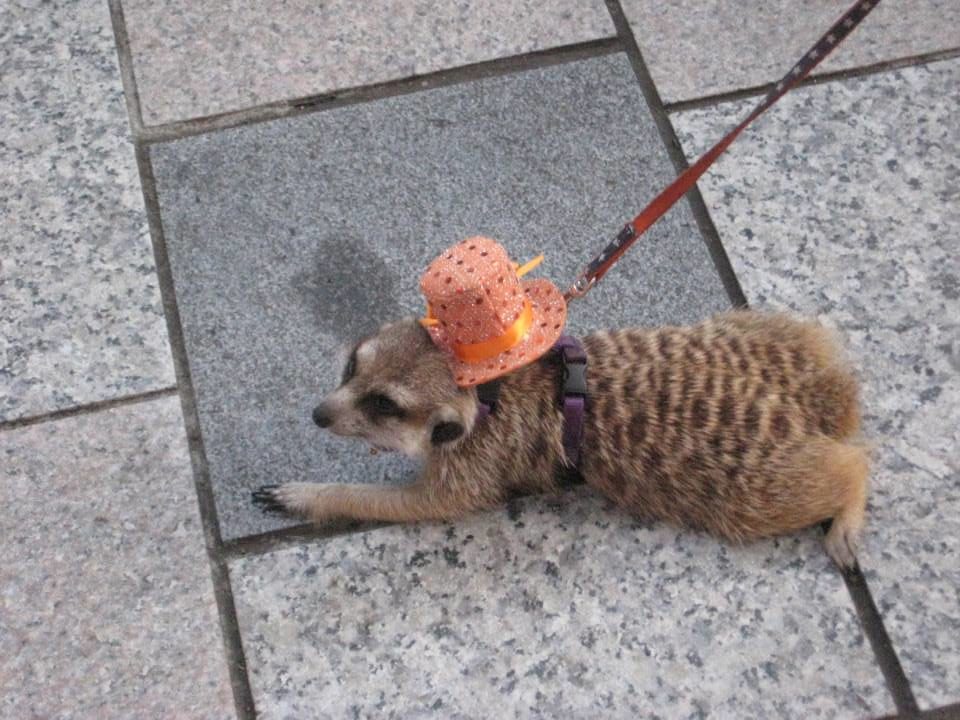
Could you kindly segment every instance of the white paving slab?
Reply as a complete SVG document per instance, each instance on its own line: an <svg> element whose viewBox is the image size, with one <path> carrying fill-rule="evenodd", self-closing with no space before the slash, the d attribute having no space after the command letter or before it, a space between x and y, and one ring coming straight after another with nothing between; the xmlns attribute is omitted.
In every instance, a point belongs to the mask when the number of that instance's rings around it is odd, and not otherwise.
<svg viewBox="0 0 960 720"><path fill-rule="evenodd" d="M12 718L233 718L233 704L178 398L167 398L0 433L0 580L0 717Z"/></svg>

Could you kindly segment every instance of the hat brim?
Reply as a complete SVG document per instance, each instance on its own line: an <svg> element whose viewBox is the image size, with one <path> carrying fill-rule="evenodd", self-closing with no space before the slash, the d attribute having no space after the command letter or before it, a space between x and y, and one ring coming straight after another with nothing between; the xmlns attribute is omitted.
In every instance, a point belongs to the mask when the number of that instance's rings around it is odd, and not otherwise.
<svg viewBox="0 0 960 720"><path fill-rule="evenodd" d="M512 348L481 362L465 362L453 355L449 356L450 367L456 384L462 387L469 387L481 384L507 374L534 361L549 351L563 332L566 319L567 307L561 291L547 279L520 280L520 284L532 308L533 319L526 335L521 342ZM431 334L438 332L431 327Z"/></svg>

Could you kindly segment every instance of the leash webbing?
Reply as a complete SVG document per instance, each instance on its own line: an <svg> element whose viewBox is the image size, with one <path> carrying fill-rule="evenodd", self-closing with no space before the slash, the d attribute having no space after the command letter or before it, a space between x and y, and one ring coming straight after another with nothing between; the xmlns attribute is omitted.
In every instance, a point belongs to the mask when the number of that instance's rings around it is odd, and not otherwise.
<svg viewBox="0 0 960 720"><path fill-rule="evenodd" d="M565 296L568 301L584 295L609 271L636 240L690 190L709 167L741 133L750 124L785 94L807 76L818 65L849 35L881 0L858 0L814 45L768 93L747 117L702 156L654 199L636 218L626 225L609 245L591 261L584 271L567 291Z"/></svg>

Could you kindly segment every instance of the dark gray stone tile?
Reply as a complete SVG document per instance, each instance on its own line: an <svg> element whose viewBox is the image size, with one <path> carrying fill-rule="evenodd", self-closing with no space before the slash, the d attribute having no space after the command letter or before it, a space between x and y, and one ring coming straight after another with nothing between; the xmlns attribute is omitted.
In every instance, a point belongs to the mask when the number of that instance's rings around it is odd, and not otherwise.
<svg viewBox="0 0 960 720"><path fill-rule="evenodd" d="M274 102L419 75L464 65L611 36L616 34L604 0L499 0L495 2L404 0L370 4L353 0L286 0L265 10L260 3L200 3L183 0L122 0L145 123L151 125L189 119Z"/></svg>
<svg viewBox="0 0 960 720"><path fill-rule="evenodd" d="M180 407L175 397L0 432L0 556L0 716L7 718L109 719L150 718L233 718L234 708Z"/></svg>
<svg viewBox="0 0 960 720"><path fill-rule="evenodd" d="M796 90L701 180L705 197L750 303L812 314L839 328L862 375L866 438L876 444L863 564L878 607L921 706L932 707L960 700L960 460L960 257L957 252L957 229L960 225L960 61L955 60ZM691 156L705 148L751 109L749 101L681 114L673 119Z"/></svg>
<svg viewBox="0 0 960 720"><path fill-rule="evenodd" d="M842 579L830 565L815 531L736 549L701 535L635 522L584 490L550 502L533 498L506 511L479 514L453 525L397 526L234 561L230 570L255 702L263 718L518 718L845 718L874 717L893 711L883 680L859 627Z"/></svg>
<svg viewBox="0 0 960 720"><path fill-rule="evenodd" d="M439 251L463 237L481 233L501 240L518 260L546 252L546 261L537 272L567 286L588 259L674 174L625 56L616 55L221 132L156 146L152 150L163 218L208 458L224 535L233 537L278 526L251 508L248 492L262 483L305 480L376 481L406 478L412 470L401 461L370 458L358 443L336 440L312 427L309 411L339 378L338 348L384 321L424 310L417 286L420 273ZM729 304L687 207L682 203L648 234L590 296L571 307L571 328L575 333L604 326L696 320Z"/></svg>
<svg viewBox="0 0 960 720"><path fill-rule="evenodd" d="M0 4L0 346L0 420L14 419L174 385L174 375L116 56L108 8L103 0L61 0L47 3L7 2Z"/></svg>
<svg viewBox="0 0 960 720"><path fill-rule="evenodd" d="M819 0L810 3L793 0L741 0L737 2L704 2L700 0L620 0L661 96L668 103L760 85L779 80L852 4L852 0ZM815 70L815 74L850 69L942 50L960 47L960 4L954 0L911 0L907 2L881 2L854 32Z"/></svg>

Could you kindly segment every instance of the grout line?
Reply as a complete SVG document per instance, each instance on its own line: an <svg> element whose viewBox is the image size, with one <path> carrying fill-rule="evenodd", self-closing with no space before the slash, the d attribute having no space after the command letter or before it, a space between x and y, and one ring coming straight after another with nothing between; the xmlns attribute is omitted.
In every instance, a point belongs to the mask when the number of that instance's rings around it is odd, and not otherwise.
<svg viewBox="0 0 960 720"><path fill-rule="evenodd" d="M136 155L151 234L160 288L174 360L178 384L182 390L180 397L197 494L200 517L202 521L228 666L238 717L244 720L255 718L255 711L229 575L202 436L194 391L170 264L160 217L159 202L148 149L137 142Z"/></svg>
<svg viewBox="0 0 960 720"><path fill-rule="evenodd" d="M124 16L120 0L107 0L117 51L118 61L128 116L134 138L138 138L143 132L143 122L138 89L136 81L128 35Z"/></svg>
<svg viewBox="0 0 960 720"><path fill-rule="evenodd" d="M869 589L868 583L858 565L852 572L842 573L844 580L858 616L863 632L867 637L873 650L875 658L883 675L898 712L903 715L914 716L920 711L909 682L900 662Z"/></svg>
<svg viewBox="0 0 960 720"><path fill-rule="evenodd" d="M177 394L177 386L172 386L108 399L56 410L36 415L16 418L8 420L0 420L0 431L12 430L47 422L51 422L67 418L84 415L172 396Z"/></svg>
<svg viewBox="0 0 960 720"><path fill-rule="evenodd" d="M224 554L229 559L262 555L278 550L308 542L323 541L360 534L384 528L400 526L404 523L381 521L360 521L340 520L321 525L310 523L304 523L258 534L238 537L224 543ZM489 513L509 510L510 502L526 497L549 497L544 493L517 493L500 509L490 509ZM446 521L423 521L442 525ZM558 492L573 492L574 488Z"/></svg>
<svg viewBox="0 0 960 720"><path fill-rule="evenodd" d="M109 0L109 4L122 80L134 142L135 153L153 249L159 286L175 368L197 497L214 592L236 713L240 720L254 720L256 714L230 580L200 428L193 385L160 213L159 201L148 148L144 145L140 136L142 128L139 98L120 0Z"/></svg>
<svg viewBox="0 0 960 720"><path fill-rule="evenodd" d="M924 711L920 716L926 720L957 720L960 716L960 702Z"/></svg>
<svg viewBox="0 0 960 720"><path fill-rule="evenodd" d="M651 114L677 174L687 169L689 165L663 103L634 36L618 0L605 0L624 48L629 58ZM694 186L685 196L729 299L734 307L747 307L747 300L698 187Z"/></svg>
<svg viewBox="0 0 960 720"><path fill-rule="evenodd" d="M578 61L582 59L612 54L621 50L619 38L611 37L552 48L445 69L422 75L332 91L327 93L280 101L205 117L151 126L140 126L136 134L145 143L159 143L276 119L302 115L466 82Z"/></svg>
<svg viewBox="0 0 960 720"><path fill-rule="evenodd" d="M960 716L960 702L958 702L928 710L901 714L884 716L878 720L905 720L908 718L911 720L957 720Z"/></svg>
<svg viewBox="0 0 960 720"><path fill-rule="evenodd" d="M953 59L960 57L960 48L953 48L879 62L869 65L821 73L805 79L798 84L798 88L857 78L930 63ZM669 114L708 107L727 102L735 101L767 94L773 88L774 82L760 85L667 103L664 105Z"/></svg>
<svg viewBox="0 0 960 720"><path fill-rule="evenodd" d="M265 554L288 547L300 544L304 542L321 541L358 534L394 525L396 523L344 521L321 525L306 523L252 535L244 536L223 542L223 554L227 560Z"/></svg>

